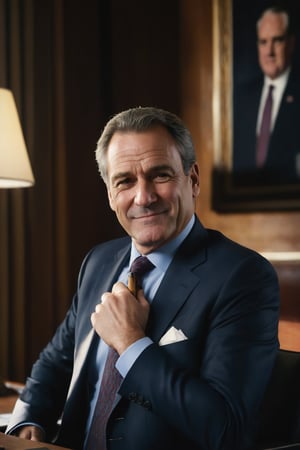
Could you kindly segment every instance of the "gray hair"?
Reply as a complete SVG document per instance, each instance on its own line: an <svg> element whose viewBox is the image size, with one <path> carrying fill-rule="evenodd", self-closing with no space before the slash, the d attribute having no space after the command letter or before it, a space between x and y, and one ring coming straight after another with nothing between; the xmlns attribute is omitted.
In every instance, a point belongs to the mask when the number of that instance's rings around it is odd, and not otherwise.
<svg viewBox="0 0 300 450"><path fill-rule="evenodd" d="M181 158L184 171L186 175L196 160L194 147L190 132L179 118L174 114L164 110L151 107L139 107L126 110L114 116L106 125L97 144L96 153L96 159L100 174L107 185L107 153L110 141L116 132L143 132L159 125L167 129L167 130L173 138Z"/></svg>
<svg viewBox="0 0 300 450"><path fill-rule="evenodd" d="M285 22L286 34L288 35L293 34L293 31L291 26L290 15L288 10L282 7L278 6L274 6L268 8L264 10L257 21L256 28L257 26L257 31L258 31L261 21L265 15L269 14L270 13L274 14L283 15L285 18Z"/></svg>

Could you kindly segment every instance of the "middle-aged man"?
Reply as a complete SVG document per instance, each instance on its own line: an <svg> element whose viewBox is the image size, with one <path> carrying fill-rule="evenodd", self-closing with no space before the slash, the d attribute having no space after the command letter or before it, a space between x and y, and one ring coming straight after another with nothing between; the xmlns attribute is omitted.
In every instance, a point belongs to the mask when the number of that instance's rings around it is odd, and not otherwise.
<svg viewBox="0 0 300 450"><path fill-rule="evenodd" d="M110 205L129 236L96 246L85 258L79 275L77 291L66 318L35 364L14 412L7 432L32 440L51 439L61 413L62 419L56 443L75 449L102 450L241 450L250 446L255 435L261 402L271 373L278 348L277 336L279 301L277 278L271 264L257 253L233 242L217 231L204 228L195 215L195 200L199 193L199 171L190 134L180 119L166 111L146 107L128 110L117 115L108 122L99 141L96 154L100 172L106 184ZM127 279L130 266L141 255L147 255L150 265L141 282L143 287L135 293L131 278L127 288ZM114 354L118 362L108 368Z"/></svg>
<svg viewBox="0 0 300 450"><path fill-rule="evenodd" d="M234 170L241 182L247 182L269 184L291 184L300 182L300 81L299 74L292 66L292 61L295 45L295 35L288 11L279 7L272 7L264 11L257 22L257 43L259 63L263 76L244 85L236 87L234 107Z"/></svg>

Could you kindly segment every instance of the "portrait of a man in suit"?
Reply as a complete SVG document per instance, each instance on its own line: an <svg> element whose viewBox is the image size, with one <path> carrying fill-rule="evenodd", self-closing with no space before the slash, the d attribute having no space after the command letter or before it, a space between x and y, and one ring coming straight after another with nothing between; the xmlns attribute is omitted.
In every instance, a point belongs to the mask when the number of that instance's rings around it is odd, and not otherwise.
<svg viewBox="0 0 300 450"><path fill-rule="evenodd" d="M244 80L236 83L234 89L233 173L238 183L249 185L292 185L300 182L300 78L295 59L296 37L295 18L285 6L269 6L261 11L256 21L256 37L257 57L259 72L250 78L245 75ZM254 69L249 66L249 73Z"/></svg>

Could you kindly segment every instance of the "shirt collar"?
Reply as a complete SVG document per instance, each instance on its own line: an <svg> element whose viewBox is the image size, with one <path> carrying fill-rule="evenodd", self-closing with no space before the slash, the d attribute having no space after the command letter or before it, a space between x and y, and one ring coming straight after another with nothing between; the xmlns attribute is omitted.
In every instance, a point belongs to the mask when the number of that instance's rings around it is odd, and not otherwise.
<svg viewBox="0 0 300 450"><path fill-rule="evenodd" d="M275 87L285 87L286 84L291 70L291 67L288 67L280 76L275 79L272 79L266 76L265 79L264 84L265 82L265 86L273 85Z"/></svg>
<svg viewBox="0 0 300 450"><path fill-rule="evenodd" d="M165 272L172 260L177 250L181 244L185 239L190 232L194 224L195 220L195 215L193 215L189 222L179 235L177 236L171 241L167 243L158 249L148 254L147 253L147 258L159 269L164 272ZM132 263L140 254L135 247L132 240L131 249L130 261L129 268Z"/></svg>

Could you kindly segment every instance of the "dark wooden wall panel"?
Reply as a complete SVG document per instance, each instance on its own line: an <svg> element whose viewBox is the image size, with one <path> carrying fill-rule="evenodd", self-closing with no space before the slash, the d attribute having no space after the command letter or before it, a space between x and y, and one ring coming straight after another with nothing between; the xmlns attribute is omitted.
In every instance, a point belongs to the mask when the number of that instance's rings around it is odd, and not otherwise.
<svg viewBox="0 0 300 450"><path fill-rule="evenodd" d="M282 262L273 264L278 274L281 292L281 308L279 330L280 348L290 349L296 351L300 351L300 262Z"/></svg>
<svg viewBox="0 0 300 450"><path fill-rule="evenodd" d="M130 107L140 105L155 105L179 112L180 108L179 78L180 74L179 57L179 28L178 1L169 0L162 2L155 0L148 9L141 1L131 0L125 3L117 1L103 2L91 0L88 8L83 8L81 2L65 1L64 16L65 112L65 139L67 160L70 164L67 174L67 208L69 224L69 262L72 283L75 289L75 282L81 260L93 244L124 234L108 205L106 189L99 177L94 157L96 143L107 120L114 114Z"/></svg>

